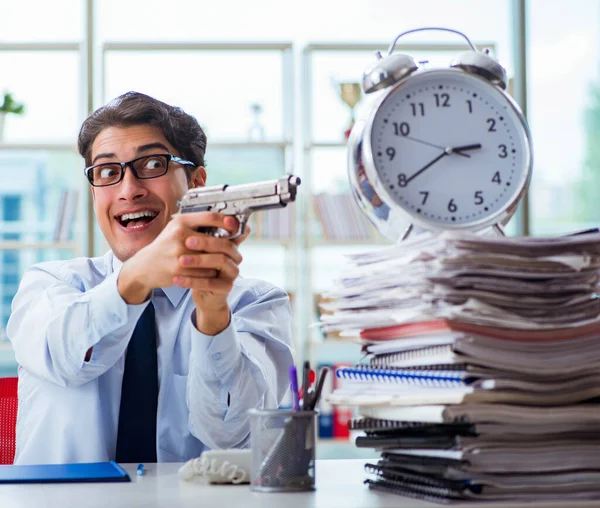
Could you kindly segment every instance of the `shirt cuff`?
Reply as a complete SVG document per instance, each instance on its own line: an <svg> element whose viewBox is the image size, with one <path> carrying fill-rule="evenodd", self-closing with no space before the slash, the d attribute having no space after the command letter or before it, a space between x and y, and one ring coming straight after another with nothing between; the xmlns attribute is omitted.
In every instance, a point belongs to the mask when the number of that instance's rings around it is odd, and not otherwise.
<svg viewBox="0 0 600 508"><path fill-rule="evenodd" d="M223 331L216 335L212 336L201 333L195 326L195 309L191 316L191 332L192 336L191 345L191 354L194 359L194 363L199 366L203 375L209 372L213 372L221 382L224 382L226 377L232 373L241 353L241 346L239 337L233 323L234 321L233 314L228 325Z"/></svg>

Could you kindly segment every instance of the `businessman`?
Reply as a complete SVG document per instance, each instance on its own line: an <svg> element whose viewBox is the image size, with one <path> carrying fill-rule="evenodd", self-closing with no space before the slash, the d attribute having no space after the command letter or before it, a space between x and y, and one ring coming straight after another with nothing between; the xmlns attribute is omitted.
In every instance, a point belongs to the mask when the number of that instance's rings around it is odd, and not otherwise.
<svg viewBox="0 0 600 508"><path fill-rule="evenodd" d="M137 92L128 92L99 109L82 124L77 145L86 165L85 175L91 186L96 219L111 250L105 256L39 263L26 272L15 297L7 329L19 366L19 405L15 464L116 461L123 462L184 461L200 455L204 449L249 446L249 408L277 407L286 392L288 367L293 363L289 298L284 292L265 282L238 277L242 257L238 248L247 235L233 241L197 232L202 225L237 231L237 219L208 211L177 215L177 202L189 187L205 186L204 157L207 139L196 119L179 109Z"/></svg>

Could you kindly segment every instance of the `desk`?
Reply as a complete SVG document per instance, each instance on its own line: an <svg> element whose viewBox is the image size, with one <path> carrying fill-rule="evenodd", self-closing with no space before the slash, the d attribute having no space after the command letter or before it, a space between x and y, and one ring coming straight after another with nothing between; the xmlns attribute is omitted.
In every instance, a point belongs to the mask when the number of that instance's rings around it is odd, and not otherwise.
<svg viewBox="0 0 600 508"><path fill-rule="evenodd" d="M250 491L248 485L216 486L178 480L178 470L181 464L167 463L146 465L146 474L142 477L136 477L136 465L128 464L124 465L132 479L132 483L45 484L25 485L0 485L0 508L155 508L203 508L207 507L230 508L276 507L295 508L392 508L430 507L442 506L390 494L371 491L362 484L365 477L363 470L364 459L348 460L321 460L316 463L317 481L317 491L301 493L259 493ZM503 503L486 504L472 503L473 504L450 505L474 508L490 507L497 508L564 508L565 503L529 503L522 505ZM599 502L568 502L569 508L600 507Z"/></svg>

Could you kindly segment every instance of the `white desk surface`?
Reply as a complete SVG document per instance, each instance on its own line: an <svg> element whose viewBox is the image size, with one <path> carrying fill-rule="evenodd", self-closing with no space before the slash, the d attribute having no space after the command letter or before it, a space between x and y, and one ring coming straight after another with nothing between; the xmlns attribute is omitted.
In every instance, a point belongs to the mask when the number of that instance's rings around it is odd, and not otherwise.
<svg viewBox="0 0 600 508"><path fill-rule="evenodd" d="M366 476L363 470L365 459L347 460L318 460L316 465L317 481L317 490L313 492L289 493L261 493L250 491L248 485L215 486L194 482L182 482L177 475L181 464L167 463L146 465L146 474L140 478L136 476L136 464L124 464L131 477L132 483L103 483L0 485L0 508L45 508L49 507L74 508L154 508L197 508L212 507L225 508L280 507L289 508L304 507L323 508L434 507L440 505L370 490L362 484ZM452 505L473 508L517 508L600 507L600 501L595 502L541 503L514 504L506 503L483 504L479 503Z"/></svg>

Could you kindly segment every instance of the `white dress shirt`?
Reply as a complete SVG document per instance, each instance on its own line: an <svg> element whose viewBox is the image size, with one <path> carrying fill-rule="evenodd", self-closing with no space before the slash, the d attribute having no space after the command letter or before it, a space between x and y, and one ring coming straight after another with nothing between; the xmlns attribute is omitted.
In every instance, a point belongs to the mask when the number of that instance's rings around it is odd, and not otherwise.
<svg viewBox="0 0 600 508"><path fill-rule="evenodd" d="M107 461L115 458L121 390L126 347L139 318L149 302L138 305L128 305L117 291L117 278L122 265L110 252L102 257L40 263L26 272L13 302L7 329L19 366L19 400L15 464ZM239 277L227 299L232 313L231 324L217 336L206 336L196 329L190 318L195 307L189 290L175 286L154 290L151 300L156 312L159 391L157 417L157 461L184 461L198 456L207 448L248 447L250 428L248 408L278 407L289 386L288 369L293 362L289 297L284 292L265 282ZM85 362L86 351L93 347L91 359Z"/></svg>

